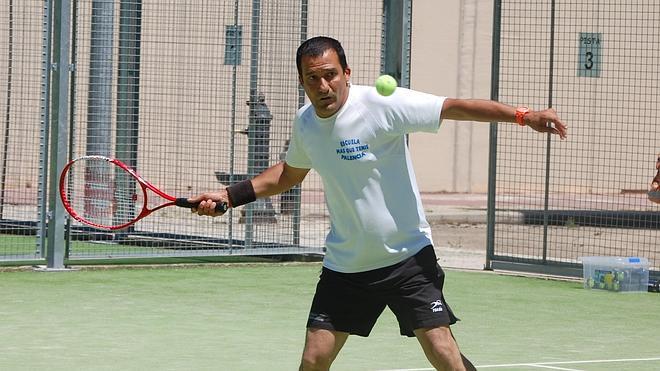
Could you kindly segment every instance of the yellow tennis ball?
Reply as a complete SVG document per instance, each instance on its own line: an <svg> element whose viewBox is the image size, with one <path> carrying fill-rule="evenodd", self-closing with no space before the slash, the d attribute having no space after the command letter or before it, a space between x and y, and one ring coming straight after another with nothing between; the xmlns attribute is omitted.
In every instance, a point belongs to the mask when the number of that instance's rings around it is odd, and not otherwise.
<svg viewBox="0 0 660 371"><path fill-rule="evenodd" d="M378 93L383 96L389 96L394 93L394 92L397 87L397 82L392 76L388 75L382 75L376 79L375 86Z"/></svg>

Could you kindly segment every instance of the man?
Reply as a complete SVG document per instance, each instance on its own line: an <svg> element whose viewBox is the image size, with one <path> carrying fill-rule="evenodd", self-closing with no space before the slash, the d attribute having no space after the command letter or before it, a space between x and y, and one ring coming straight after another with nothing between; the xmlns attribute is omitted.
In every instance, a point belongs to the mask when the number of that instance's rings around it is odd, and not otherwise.
<svg viewBox="0 0 660 371"><path fill-rule="evenodd" d="M457 321L441 293L445 274L438 265L405 140L405 134L417 131L436 132L443 119L457 120L515 122L538 131L566 136L566 127L552 109L536 112L491 101L450 99L399 88L389 98L378 95L373 87L350 85L351 71L340 43L328 37L315 37L304 42L296 52L299 81L311 102L297 113L286 158L252 179L238 183L218 192L206 193L190 199L201 204L195 211L201 215L220 215L213 210L217 202L224 202L233 207L281 193L302 182L310 169L314 168L321 177L331 221L322 271L311 306L300 370L328 370L350 334L367 336L386 305L396 314L402 336L416 336L431 364L438 370L475 369L461 354L449 326Z"/></svg>

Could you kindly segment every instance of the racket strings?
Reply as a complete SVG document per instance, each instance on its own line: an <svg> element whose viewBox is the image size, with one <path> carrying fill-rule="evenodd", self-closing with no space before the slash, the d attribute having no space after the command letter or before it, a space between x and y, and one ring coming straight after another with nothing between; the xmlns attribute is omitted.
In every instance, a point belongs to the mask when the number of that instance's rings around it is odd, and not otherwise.
<svg viewBox="0 0 660 371"><path fill-rule="evenodd" d="M97 225L109 227L121 225L130 222L138 217L144 206L144 193L134 177L128 171L106 159L93 157L89 158L83 158L75 162L69 170L67 191L70 207L74 212L75 216Z"/></svg>

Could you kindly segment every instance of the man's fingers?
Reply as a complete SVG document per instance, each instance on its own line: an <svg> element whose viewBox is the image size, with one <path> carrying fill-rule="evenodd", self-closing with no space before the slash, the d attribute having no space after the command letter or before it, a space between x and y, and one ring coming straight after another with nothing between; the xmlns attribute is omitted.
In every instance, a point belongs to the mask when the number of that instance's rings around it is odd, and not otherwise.
<svg viewBox="0 0 660 371"><path fill-rule="evenodd" d="M537 131L544 132L548 132L553 134L557 134L562 139L566 139L567 135L568 126L560 120L554 109L550 108L540 112L539 117L539 122L543 124L537 126L542 127Z"/></svg>
<svg viewBox="0 0 660 371"><path fill-rule="evenodd" d="M189 199L190 202L199 202L199 205L195 208L190 209L195 213L199 215L214 216L223 215L215 211L216 202L209 198L199 197L194 197Z"/></svg>
<svg viewBox="0 0 660 371"><path fill-rule="evenodd" d="M567 125L565 124L555 115L555 117L553 117L549 120L548 125L554 128L557 134L563 139L565 139L567 135Z"/></svg>
<svg viewBox="0 0 660 371"><path fill-rule="evenodd" d="M535 128L538 132L555 134L558 135L561 139L565 139L567 136L565 127L561 125L557 125L551 122L548 122L547 124L541 125L537 128Z"/></svg>

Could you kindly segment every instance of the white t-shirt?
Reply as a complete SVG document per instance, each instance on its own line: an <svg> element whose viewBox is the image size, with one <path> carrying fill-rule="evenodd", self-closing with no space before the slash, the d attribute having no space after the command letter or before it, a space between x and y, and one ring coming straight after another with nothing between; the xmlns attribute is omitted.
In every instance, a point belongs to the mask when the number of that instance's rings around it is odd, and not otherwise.
<svg viewBox="0 0 660 371"><path fill-rule="evenodd" d="M373 87L352 85L347 101L336 114L328 118L318 118L312 105L303 106L296 115L291 140L285 161L289 166L316 170L323 182L327 206L329 210L331 226L326 239L326 252L324 266L335 271L349 273L367 271L392 265L412 256L432 242L430 227L425 217L415 176L406 143L405 134L418 131L437 132L444 98L399 87L389 98L379 95Z"/></svg>

